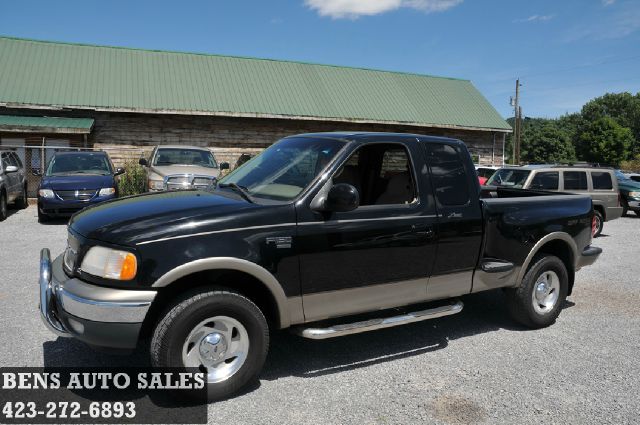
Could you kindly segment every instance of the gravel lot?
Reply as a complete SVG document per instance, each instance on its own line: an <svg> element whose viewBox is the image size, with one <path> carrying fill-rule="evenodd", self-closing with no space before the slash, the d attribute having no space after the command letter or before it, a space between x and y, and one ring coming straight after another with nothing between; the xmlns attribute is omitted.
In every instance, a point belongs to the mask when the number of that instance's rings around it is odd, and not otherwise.
<svg viewBox="0 0 640 425"><path fill-rule="evenodd" d="M385 330L325 341L305 340L285 332L274 335L268 360L259 383L237 398L209 406L209 423L349 423L360 424L431 423L452 424L485 423L525 424L532 423L639 423L640 403L640 219L634 215L605 224L604 236L594 242L605 250L597 263L577 273L575 290L556 324L546 329L533 331L523 329L509 320L500 291L464 297L465 309L460 315ZM127 357L95 353L79 342L56 337L45 329L37 313L37 283L39 250L48 246L55 256L63 250L66 239L66 222L43 225L37 223L35 206L15 213L0 225L0 307L2 322L0 329L0 357L3 366L82 366L147 364L143 351Z"/></svg>

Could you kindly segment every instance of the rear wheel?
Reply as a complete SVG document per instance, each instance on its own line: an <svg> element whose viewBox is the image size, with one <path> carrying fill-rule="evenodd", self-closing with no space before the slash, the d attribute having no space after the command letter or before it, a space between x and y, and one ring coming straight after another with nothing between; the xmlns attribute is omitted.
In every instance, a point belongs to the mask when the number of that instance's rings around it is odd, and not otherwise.
<svg viewBox="0 0 640 425"><path fill-rule="evenodd" d="M628 211L628 204L626 200L622 199L621 205L622 207L622 215L623 217L627 215Z"/></svg>
<svg viewBox="0 0 640 425"><path fill-rule="evenodd" d="M636 215L640 217L640 210L636 210L634 211Z"/></svg>
<svg viewBox="0 0 640 425"><path fill-rule="evenodd" d="M0 192L0 221L4 221L7 217L8 212L7 209L7 199L6 195L3 191L1 194Z"/></svg>
<svg viewBox="0 0 640 425"><path fill-rule="evenodd" d="M518 288L510 288L506 291L508 308L511 315L516 321L530 328L541 328L551 325L556 319L560 313L562 304L566 298L568 291L568 275L565 265L558 257L542 254L536 256Z"/></svg>
<svg viewBox="0 0 640 425"><path fill-rule="evenodd" d="M170 308L156 326L152 337L150 353L153 366L161 367L197 368L207 375L208 395L210 400L219 400L233 395L257 377L265 361L269 343L269 331L265 317L255 304L240 294L221 290L190 293Z"/></svg>
<svg viewBox="0 0 640 425"><path fill-rule="evenodd" d="M598 237L602 232L604 225L604 220L603 216L601 212L595 209L594 213L593 232L593 237Z"/></svg>

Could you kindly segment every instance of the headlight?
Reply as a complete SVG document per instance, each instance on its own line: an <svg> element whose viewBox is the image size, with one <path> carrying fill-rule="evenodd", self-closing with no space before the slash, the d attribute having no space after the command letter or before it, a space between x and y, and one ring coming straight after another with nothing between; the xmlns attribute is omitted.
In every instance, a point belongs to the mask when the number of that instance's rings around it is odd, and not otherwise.
<svg viewBox="0 0 640 425"><path fill-rule="evenodd" d="M148 182L148 188L154 190L163 190L164 188L164 184L162 180L153 180L149 179Z"/></svg>
<svg viewBox="0 0 640 425"><path fill-rule="evenodd" d="M628 195L629 197L634 198L640 198L640 192L632 191L634 192L629 192Z"/></svg>
<svg viewBox="0 0 640 425"><path fill-rule="evenodd" d="M38 193L40 194L38 195L44 198L52 198L54 197L54 193L53 190L49 189L40 189Z"/></svg>
<svg viewBox="0 0 640 425"><path fill-rule="evenodd" d="M104 188L100 189L99 194L99 196L106 196L115 194L115 188L111 187L109 188Z"/></svg>
<svg viewBox="0 0 640 425"><path fill-rule="evenodd" d="M126 251L116 250L104 247L96 246L89 249L82 262L81 269L85 272L92 275L109 279L126 280L130 280L135 277L137 270L137 260L135 255Z"/></svg>

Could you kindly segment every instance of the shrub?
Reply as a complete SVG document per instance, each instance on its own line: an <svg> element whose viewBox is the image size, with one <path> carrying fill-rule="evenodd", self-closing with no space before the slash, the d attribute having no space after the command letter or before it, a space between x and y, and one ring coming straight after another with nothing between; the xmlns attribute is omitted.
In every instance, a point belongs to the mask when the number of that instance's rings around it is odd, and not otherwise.
<svg viewBox="0 0 640 425"><path fill-rule="evenodd" d="M124 165L125 173L121 175L118 184L120 196L126 196L139 194L145 191L145 185L146 173L143 167L133 160L129 160Z"/></svg>
<svg viewBox="0 0 640 425"><path fill-rule="evenodd" d="M638 173L640 173L640 155L636 155L635 159L624 161L621 162L620 167L622 170L631 171Z"/></svg>

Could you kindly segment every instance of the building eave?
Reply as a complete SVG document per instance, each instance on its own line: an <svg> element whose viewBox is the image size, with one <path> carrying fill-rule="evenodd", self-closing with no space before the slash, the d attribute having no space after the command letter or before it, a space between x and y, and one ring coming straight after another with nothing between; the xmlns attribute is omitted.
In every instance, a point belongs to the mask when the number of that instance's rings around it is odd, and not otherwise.
<svg viewBox="0 0 640 425"><path fill-rule="evenodd" d="M215 111L181 110L165 109L149 109L118 107L96 107L72 105L46 105L10 102L0 102L0 106L8 108L42 110L60 111L73 110L80 110L115 113L127 113L161 115L184 115L241 118L272 119L279 119L297 121L322 121L348 123L367 124L393 125L411 127L418 127L487 132L506 133L512 133L513 129L455 125L453 124L445 124L380 120L360 119L356 118L348 119L340 117L328 117L258 113Z"/></svg>

